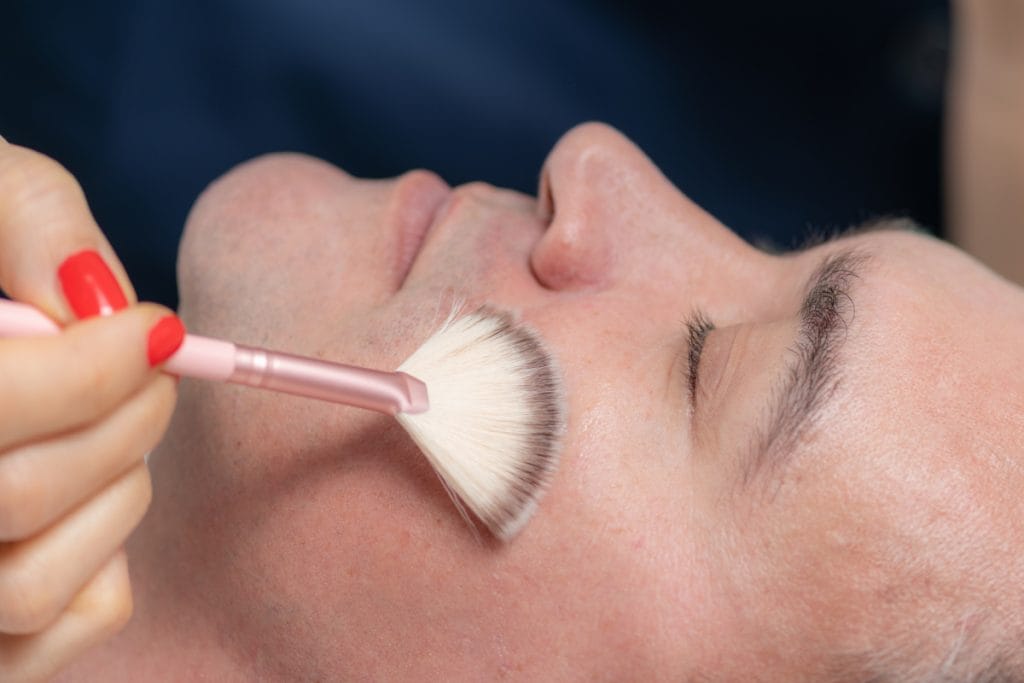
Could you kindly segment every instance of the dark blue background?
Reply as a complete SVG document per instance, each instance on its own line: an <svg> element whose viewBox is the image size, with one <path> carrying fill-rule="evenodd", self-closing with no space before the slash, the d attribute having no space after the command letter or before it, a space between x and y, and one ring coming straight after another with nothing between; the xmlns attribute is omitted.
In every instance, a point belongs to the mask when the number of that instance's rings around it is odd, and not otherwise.
<svg viewBox="0 0 1024 683"><path fill-rule="evenodd" d="M298 150L325 158L360 176L389 176L417 166L436 170L452 184L477 179L533 192L544 155L561 134L578 122L595 119L610 122L638 142L683 190L743 235L791 246L813 228L841 227L883 214L908 215L941 231L940 190L941 104L948 32L947 3L934 0L742 3L551 0L544 2L381 0L366 2L220 0L60 2L7 2L0 26L0 134L56 157L80 178L98 221L120 253L142 297L175 303L174 256L184 218L194 198L210 180L242 160L267 151Z"/></svg>

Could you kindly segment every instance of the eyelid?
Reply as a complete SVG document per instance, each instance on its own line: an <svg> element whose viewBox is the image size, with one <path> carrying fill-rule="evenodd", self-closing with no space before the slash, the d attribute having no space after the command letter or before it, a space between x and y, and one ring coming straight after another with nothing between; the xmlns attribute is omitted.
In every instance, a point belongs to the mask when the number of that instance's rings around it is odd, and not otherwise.
<svg viewBox="0 0 1024 683"><path fill-rule="evenodd" d="M703 311L695 310L685 322L688 331L687 344L688 348L687 359L687 384L689 389L691 406L695 405L698 385L700 361L707 335L716 328L714 324Z"/></svg>

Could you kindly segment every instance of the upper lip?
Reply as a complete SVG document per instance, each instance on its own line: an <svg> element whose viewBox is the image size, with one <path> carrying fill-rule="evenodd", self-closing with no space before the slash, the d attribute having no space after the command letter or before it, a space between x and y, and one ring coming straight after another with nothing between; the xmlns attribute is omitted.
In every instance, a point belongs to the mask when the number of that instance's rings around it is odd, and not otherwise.
<svg viewBox="0 0 1024 683"><path fill-rule="evenodd" d="M443 192L435 191L439 186L433 180L434 190L425 189L422 185L424 181L414 176L401 178L395 192L395 199L392 208L397 224L397 264L396 271L398 288L402 287L422 247L439 211L446 203L451 193L450 187Z"/></svg>

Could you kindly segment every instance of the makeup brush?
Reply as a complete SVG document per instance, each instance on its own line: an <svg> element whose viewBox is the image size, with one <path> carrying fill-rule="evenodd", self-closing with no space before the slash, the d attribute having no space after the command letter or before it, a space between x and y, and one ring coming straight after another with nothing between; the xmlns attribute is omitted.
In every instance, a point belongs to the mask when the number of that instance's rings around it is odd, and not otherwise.
<svg viewBox="0 0 1024 683"><path fill-rule="evenodd" d="M484 308L462 316L455 314L393 373L286 354L189 334L179 350L164 366L165 371L181 376L234 383L350 405L393 415L423 452L463 516L467 507L499 540L508 541L526 524L556 467L563 424L564 400L554 363L535 334L502 312ZM60 328L36 308L0 298L0 336L56 335Z"/></svg>

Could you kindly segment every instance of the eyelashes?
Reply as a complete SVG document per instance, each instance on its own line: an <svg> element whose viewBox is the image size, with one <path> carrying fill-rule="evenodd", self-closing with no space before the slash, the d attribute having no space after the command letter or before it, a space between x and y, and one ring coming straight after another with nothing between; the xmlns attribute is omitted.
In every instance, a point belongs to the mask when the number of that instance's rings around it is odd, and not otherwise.
<svg viewBox="0 0 1024 683"><path fill-rule="evenodd" d="M690 391L691 405L695 402L700 359L707 336L715 327L713 323L704 312L697 310L685 321L688 332L687 371L687 383Z"/></svg>

